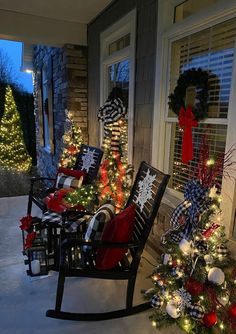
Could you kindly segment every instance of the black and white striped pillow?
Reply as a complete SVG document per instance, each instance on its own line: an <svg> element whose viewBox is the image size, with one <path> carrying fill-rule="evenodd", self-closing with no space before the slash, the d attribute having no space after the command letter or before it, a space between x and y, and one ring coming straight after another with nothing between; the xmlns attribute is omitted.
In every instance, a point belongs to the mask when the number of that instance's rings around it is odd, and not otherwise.
<svg viewBox="0 0 236 334"><path fill-rule="evenodd" d="M112 203L108 203L103 205L97 210L97 211L90 221L85 235L85 239L86 241L99 240L101 239L102 234L105 224L111 220L115 215L115 207ZM85 251L89 250L91 248L88 246L84 246L83 249Z"/></svg>
<svg viewBox="0 0 236 334"><path fill-rule="evenodd" d="M83 180L83 176L81 176L78 178L71 176L66 175L62 173L58 173L56 183L56 187L57 189L66 188L79 188L82 186Z"/></svg>

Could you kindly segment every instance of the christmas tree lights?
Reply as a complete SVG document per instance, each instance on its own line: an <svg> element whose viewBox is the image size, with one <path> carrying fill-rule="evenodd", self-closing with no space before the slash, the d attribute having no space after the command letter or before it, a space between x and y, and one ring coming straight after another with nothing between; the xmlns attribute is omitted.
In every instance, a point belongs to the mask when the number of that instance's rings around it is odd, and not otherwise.
<svg viewBox="0 0 236 334"><path fill-rule="evenodd" d="M4 113L0 123L0 167L3 169L20 172L24 172L28 171L31 167L31 158L28 153L23 139L23 133L20 118L19 112L17 111L17 107L14 100L10 86L7 86L6 89Z"/></svg>
<svg viewBox="0 0 236 334"><path fill-rule="evenodd" d="M104 128L103 148L104 150L104 160L101 166L100 181L100 200L101 204L110 199L114 200L116 207L116 211L119 212L124 206L129 195L130 188L132 183L133 169L131 165L128 165L128 122L126 117L127 113L127 109L124 105L122 99L122 91L120 88L114 87L104 105L99 110L98 115L98 119L103 122Z"/></svg>
<svg viewBox="0 0 236 334"><path fill-rule="evenodd" d="M66 204L73 208L74 207L79 204L80 205L85 209L89 211L92 211L97 201L97 188L95 184L86 184L88 185L84 185L77 189L68 193L65 197L64 200Z"/></svg>
<svg viewBox="0 0 236 334"><path fill-rule="evenodd" d="M113 124L109 125L110 135L104 138L104 142L103 146L105 159L101 165L100 180L100 194L101 204L112 198L116 204L116 210L119 211L122 209L129 195L132 178L133 169L128 163L128 154L127 150L128 146L127 127L127 120L123 118ZM119 134L114 136L112 134L114 126L119 129ZM116 142L116 146L114 145L114 141Z"/></svg>
<svg viewBox="0 0 236 334"><path fill-rule="evenodd" d="M65 132L63 136L63 149L59 165L62 167L71 168L75 165L77 155L80 149L81 144L83 143L83 139L82 132L79 126L74 122L72 113L66 110Z"/></svg>
<svg viewBox="0 0 236 334"><path fill-rule="evenodd" d="M200 150L199 163L195 174L195 178L189 181L185 189L184 200L173 212L170 223L170 228L162 238L163 253L159 263L151 276L154 287L144 292L145 298L150 299L154 312L151 316L152 325L158 329L176 324L185 332L191 334L206 334L213 333L236 334L236 261L230 257L224 230L222 213L219 207L221 200L218 189L215 185L218 177L227 174L227 169L233 167L230 161L231 153L227 154L222 158L214 159L209 156L209 150L204 139Z"/></svg>

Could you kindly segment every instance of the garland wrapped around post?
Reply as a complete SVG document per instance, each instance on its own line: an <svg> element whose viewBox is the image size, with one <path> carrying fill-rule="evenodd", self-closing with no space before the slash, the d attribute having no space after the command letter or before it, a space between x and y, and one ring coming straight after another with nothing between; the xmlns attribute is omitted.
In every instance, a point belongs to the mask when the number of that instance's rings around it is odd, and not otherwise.
<svg viewBox="0 0 236 334"><path fill-rule="evenodd" d="M132 178L133 169L128 163L128 157L127 148L128 144L127 127L127 121L125 117L127 113L127 109L125 107L121 98L121 91L118 87L113 89L104 105L99 109L98 116L98 120L102 122L104 126L104 137L103 141L104 157L105 158L101 166L100 179L100 197L101 203L112 198L116 204L117 211L119 211L124 205L129 195L130 185L130 178Z"/></svg>

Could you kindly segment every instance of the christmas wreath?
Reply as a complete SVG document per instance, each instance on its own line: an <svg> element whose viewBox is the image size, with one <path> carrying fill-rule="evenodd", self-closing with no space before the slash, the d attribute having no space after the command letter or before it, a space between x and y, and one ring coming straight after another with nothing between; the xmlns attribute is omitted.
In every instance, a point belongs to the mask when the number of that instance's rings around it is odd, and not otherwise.
<svg viewBox="0 0 236 334"><path fill-rule="evenodd" d="M197 121L207 118L208 104L208 88L209 72L204 71L200 68L197 69L193 68L183 72L179 77L178 81L173 93L169 95L169 101L168 103L170 108L175 114L179 115L181 108L185 108L185 101L186 91L188 87L192 86L196 86L196 97L197 103L192 107L192 111Z"/></svg>

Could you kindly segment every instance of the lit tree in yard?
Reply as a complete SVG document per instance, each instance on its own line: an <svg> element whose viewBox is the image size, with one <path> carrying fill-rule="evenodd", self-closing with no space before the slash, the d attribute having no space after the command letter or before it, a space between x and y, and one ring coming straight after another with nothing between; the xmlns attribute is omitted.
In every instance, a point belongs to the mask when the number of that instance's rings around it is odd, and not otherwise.
<svg viewBox="0 0 236 334"><path fill-rule="evenodd" d="M214 159L209 157L209 147L204 139L199 156L199 161L194 178L187 183L184 194L184 201L177 206L172 215L170 222L170 229L162 236L163 253L157 266L151 276L154 287L144 292L145 299L150 299L154 312L150 318L154 327L158 329L164 328L174 324L178 325L184 332L191 334L236 334L236 261L230 255L227 246L227 241L222 223L223 218L219 205L221 201L218 185L219 176L230 176L234 169L232 158L234 149L230 150L223 158Z"/></svg>
<svg viewBox="0 0 236 334"><path fill-rule="evenodd" d="M23 134L20 116L15 103L10 86L7 86L6 89L4 111L4 113L0 123L0 167L3 169L20 172L25 172L30 170L31 166L31 158L28 153L23 139Z"/></svg>

